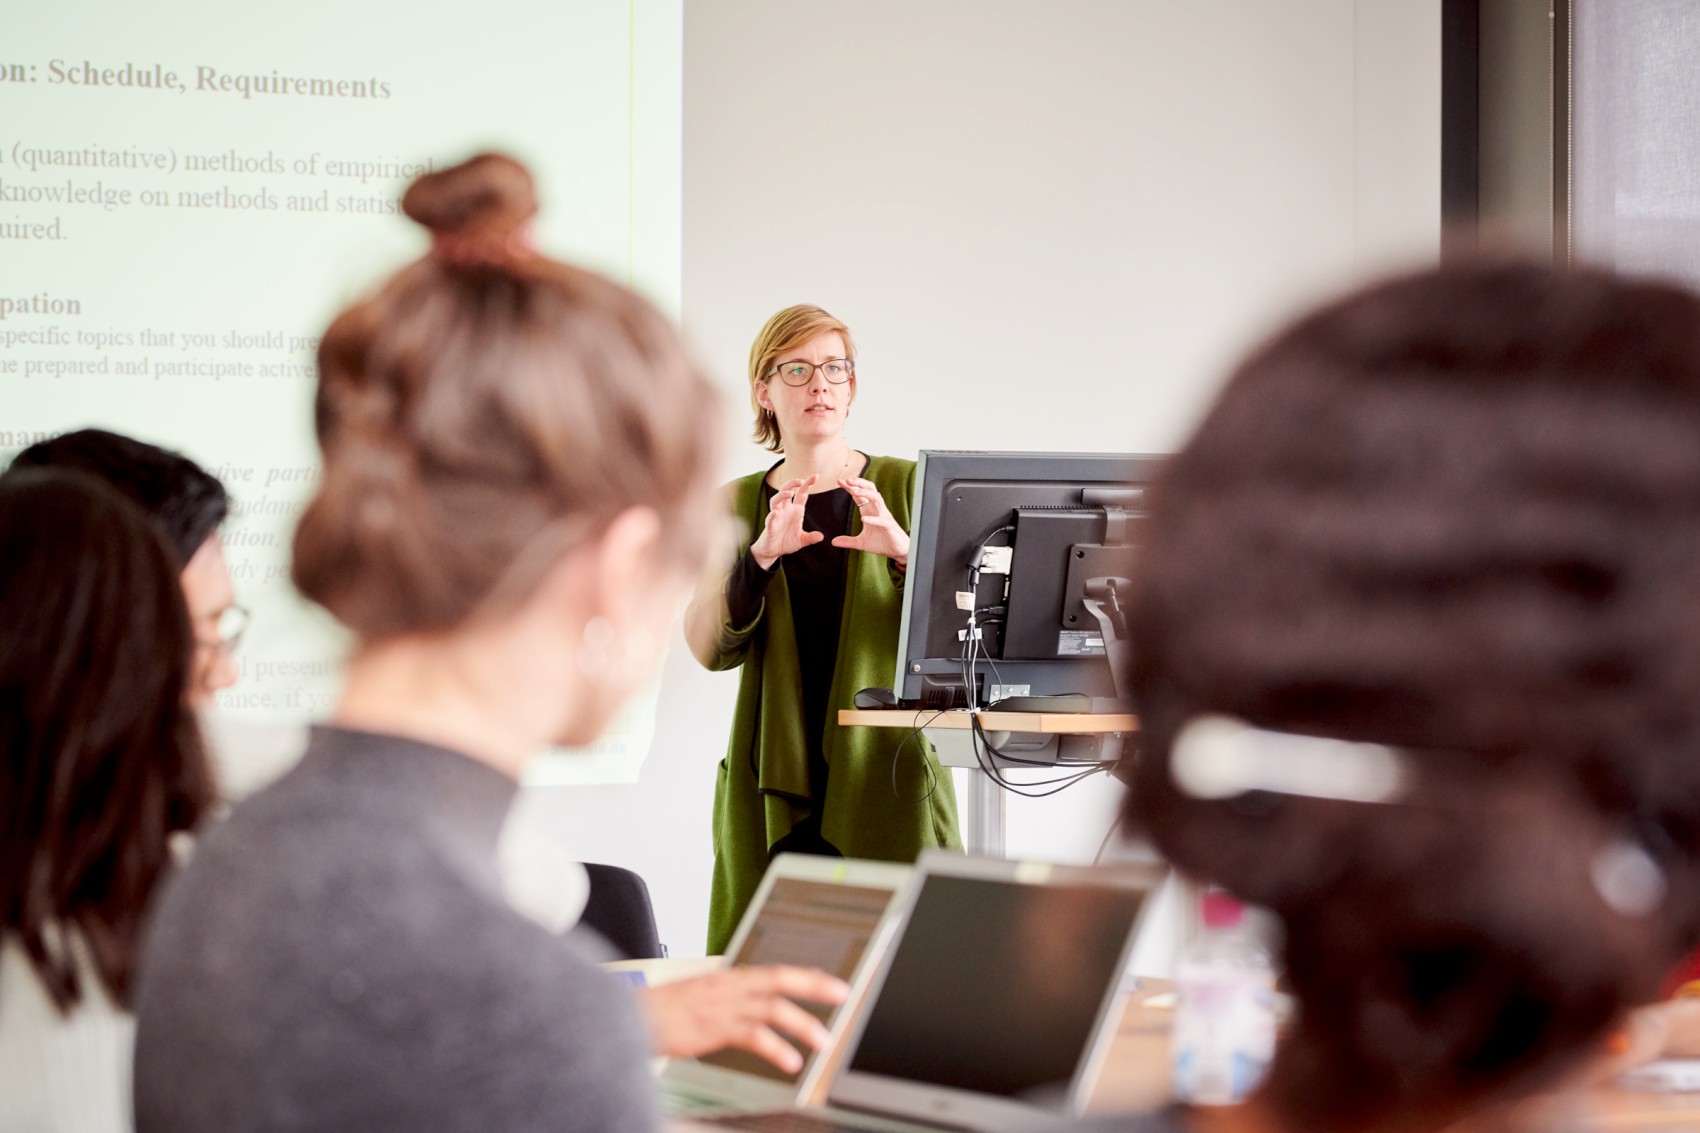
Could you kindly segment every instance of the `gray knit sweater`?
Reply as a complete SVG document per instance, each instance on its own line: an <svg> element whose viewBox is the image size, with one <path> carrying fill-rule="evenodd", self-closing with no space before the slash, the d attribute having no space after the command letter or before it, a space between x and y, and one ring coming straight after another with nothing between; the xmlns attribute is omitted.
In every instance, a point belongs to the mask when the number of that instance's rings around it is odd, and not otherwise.
<svg viewBox="0 0 1700 1133"><path fill-rule="evenodd" d="M511 909L503 897L496 869L497 837L516 788L504 775L457 752L398 738L321 727L298 768L242 805L203 841L161 902L145 946L137 1004L135 1099L140 1132L226 1133L241 1131L646 1131L656 1128L644 1033L629 991L591 966L595 947L575 936L557 937Z"/></svg>

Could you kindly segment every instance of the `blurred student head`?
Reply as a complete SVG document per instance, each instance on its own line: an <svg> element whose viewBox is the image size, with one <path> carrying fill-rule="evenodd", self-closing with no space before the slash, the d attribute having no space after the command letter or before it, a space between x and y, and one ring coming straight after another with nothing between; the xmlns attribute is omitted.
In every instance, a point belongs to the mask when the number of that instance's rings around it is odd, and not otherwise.
<svg viewBox="0 0 1700 1133"><path fill-rule="evenodd" d="M190 700L197 706L211 705L215 692L236 682L238 674L233 658L232 623L241 617L218 529L230 510L228 495L220 482L193 461L181 455L129 437L99 429L84 429L37 443L18 454L11 468L71 468L99 478L141 507L161 525L174 555L197 644L195 668L189 687Z"/></svg>
<svg viewBox="0 0 1700 1133"><path fill-rule="evenodd" d="M1436 1128L1474 1107L1538 1090L1577 1064L1630 1005L1655 997L1661 976L1700 934L1700 299L1664 284L1509 263L1443 267L1369 287L1302 318L1246 359L1157 488L1133 618L1135 689L1150 756L1138 767L1129 814L1181 868L1274 910L1285 928L1285 967L1300 1009L1262 1095L1290 1129L1370 1128L1395 1116L1409 1129ZM1175 739L1193 721L1222 714L1267 731L1390 745L1408 776L1391 803L1345 802L1263 790L1201 799L1176 783Z"/></svg>
<svg viewBox="0 0 1700 1133"><path fill-rule="evenodd" d="M54 1004L67 1013L89 992L89 969L116 1005L128 1004L144 910L169 861L169 836L194 827L213 799L213 783L186 696L194 644L178 579L179 562L152 519L100 481L83 473L25 468L0 480L0 640L0 937L15 934Z"/></svg>
<svg viewBox="0 0 1700 1133"><path fill-rule="evenodd" d="M325 472L295 536L293 576L298 588L352 629L366 652L403 644L528 640L529 671L522 678L554 739L579 744L594 736L660 660L666 633L723 522L712 492L714 395L663 315L635 293L599 275L548 259L530 249L526 233L537 206L529 172L506 156L484 155L414 182L403 198L403 210L431 233L433 251L336 318L320 344L316 419Z"/></svg>

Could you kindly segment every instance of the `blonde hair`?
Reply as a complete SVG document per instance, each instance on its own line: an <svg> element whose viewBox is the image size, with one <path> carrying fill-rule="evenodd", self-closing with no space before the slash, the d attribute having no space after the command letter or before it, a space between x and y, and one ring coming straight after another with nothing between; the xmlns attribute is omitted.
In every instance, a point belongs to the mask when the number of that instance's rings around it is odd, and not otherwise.
<svg viewBox="0 0 1700 1133"><path fill-rule="evenodd" d="M842 336L847 358L855 359L855 347L848 327L826 311L814 305L799 304L781 310L768 320L756 337L750 352L750 399L755 418L753 438L765 448L776 453L784 451L776 417L761 406L756 396L757 387L769 378L768 372L781 355L798 348L821 334L835 332Z"/></svg>

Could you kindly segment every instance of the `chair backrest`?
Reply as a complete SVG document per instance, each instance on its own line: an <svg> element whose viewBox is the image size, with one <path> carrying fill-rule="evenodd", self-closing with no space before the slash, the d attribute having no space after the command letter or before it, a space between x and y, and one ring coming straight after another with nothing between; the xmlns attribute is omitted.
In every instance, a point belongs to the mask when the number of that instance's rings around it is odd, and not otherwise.
<svg viewBox="0 0 1700 1133"><path fill-rule="evenodd" d="M606 864L584 863L589 881L589 896L580 919L580 924L597 932L626 959L652 959L665 957L666 950L660 939L649 890L640 875L630 870Z"/></svg>

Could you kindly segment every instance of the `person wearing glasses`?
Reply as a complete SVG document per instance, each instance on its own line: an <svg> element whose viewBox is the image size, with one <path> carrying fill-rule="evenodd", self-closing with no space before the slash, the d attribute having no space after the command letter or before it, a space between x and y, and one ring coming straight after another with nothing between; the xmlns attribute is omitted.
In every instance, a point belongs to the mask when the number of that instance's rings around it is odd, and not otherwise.
<svg viewBox="0 0 1700 1133"><path fill-rule="evenodd" d="M817 306L798 304L770 317L752 345L749 371L755 440L782 459L729 485L732 505L748 536L734 565L699 592L687 615L686 636L697 659L712 671L743 667L731 739L719 772L713 823L715 852L708 950L723 951L773 855L784 851L910 862L926 847L959 847L953 783L924 742L892 729L840 729L835 718L861 688L890 685L895 666L905 577L914 461L864 454L849 445L844 431L858 387L854 347L848 326Z"/></svg>
<svg viewBox="0 0 1700 1133"><path fill-rule="evenodd" d="M221 798L228 803L252 793L291 767L306 741L299 728L255 723L217 710L217 694L241 679L235 653L250 621L249 611L238 603L220 531L230 511L230 497L220 481L193 460L181 454L129 436L97 428L86 428L38 442L19 453L5 475L35 467L74 470L94 476L141 508L161 528L178 564L181 585L196 646L185 696L197 714L216 768Z"/></svg>
<svg viewBox="0 0 1700 1133"><path fill-rule="evenodd" d="M67 469L32 467L0 477L0 708L0 1133L124 1133L131 1128L130 1067L135 1022L131 1010L143 925L155 892L171 868L176 835L196 828L213 807L214 781L189 702L198 661L179 579L182 551L145 512L96 477Z"/></svg>
<svg viewBox="0 0 1700 1133"><path fill-rule="evenodd" d="M195 646L185 693L187 706L196 710L204 742L215 769L220 804L233 804L263 788L293 767L308 744L305 722L255 722L216 710L216 694L240 680L235 654L251 618L247 609L238 603L219 531L231 508L228 494L221 482L189 457L131 437L90 427L36 443L19 453L0 481L33 469L55 469L90 474L137 506L156 522L174 556ZM589 897L589 882L582 865L569 859L546 833L518 813L504 827L499 850L503 881L514 906L555 932L569 931Z"/></svg>
<svg viewBox="0 0 1700 1133"><path fill-rule="evenodd" d="M11 469L58 468L80 471L98 477L153 517L162 529L179 565L179 576L197 648L187 693L192 708L211 708L217 692L234 684L240 676L232 654L248 623L248 613L237 602L218 529L229 513L229 496L219 480L185 456L130 437L100 429L82 429L26 447L14 460Z"/></svg>

